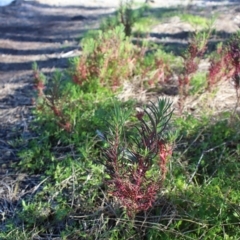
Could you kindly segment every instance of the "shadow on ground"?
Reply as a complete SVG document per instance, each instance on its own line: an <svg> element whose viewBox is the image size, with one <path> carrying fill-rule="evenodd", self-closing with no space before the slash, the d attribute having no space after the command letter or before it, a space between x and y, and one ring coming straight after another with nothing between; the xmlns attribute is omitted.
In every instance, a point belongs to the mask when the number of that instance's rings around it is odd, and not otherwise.
<svg viewBox="0 0 240 240"><path fill-rule="evenodd" d="M34 96L32 65L36 61L40 69L49 76L56 68L61 69L65 69L68 65L68 57L78 56L80 53L79 41L84 34L90 29L98 28L100 20L105 16L113 12L113 9L105 8L88 8L80 6L54 7L33 2L23 2L19 5L11 5L4 7L0 7L0 115L0 218L4 226L4 217L14 217L14 212L19 204L19 200L22 196L21 191L25 192L27 185L30 190L39 183L39 177L33 176L23 176L12 170L12 164L18 162L18 151L21 150L16 144L17 139L23 139L22 149L24 146L24 141L34 137L30 130L29 125L33 118L31 112L33 107L32 100Z"/></svg>

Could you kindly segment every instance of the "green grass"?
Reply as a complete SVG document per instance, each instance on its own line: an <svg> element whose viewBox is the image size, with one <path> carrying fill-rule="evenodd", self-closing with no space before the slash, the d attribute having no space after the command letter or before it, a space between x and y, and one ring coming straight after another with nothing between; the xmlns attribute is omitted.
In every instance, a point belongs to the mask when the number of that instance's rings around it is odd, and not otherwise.
<svg viewBox="0 0 240 240"><path fill-rule="evenodd" d="M200 16L189 14L180 14L180 19L185 22L189 23L194 27L208 28L209 24L210 26L211 21L208 19Z"/></svg>
<svg viewBox="0 0 240 240"><path fill-rule="evenodd" d="M240 119L230 111L216 114L200 108L198 116L184 112L180 116L176 108L165 131L161 132L167 118L158 117L156 109L148 116L150 104L141 104L132 99L121 101L116 97L122 94L122 86L125 80L130 84L136 84L136 80L148 82L153 80L157 87L162 84L159 80L160 68L167 65L175 74L179 74L176 70L181 65L179 58L165 52L163 48L147 43L137 46L132 44L129 38L125 37L123 25L109 30L94 32L94 37L90 34L82 41L83 55L70 61L67 71L57 72L49 79L40 74L39 70L34 66L35 79L36 107L33 112L35 117L30 127L33 136L26 140L18 140L13 144L19 151L20 162L14 165L16 172L26 173L29 178L33 176L37 177L36 187L16 200L13 216L7 212L0 226L0 239L52 239L56 238L63 239L146 239L150 240L159 239L219 239L234 240L240 238L239 222L240 212L239 204L240 192L238 185L240 178ZM137 156L121 150L125 148L134 152L138 146L153 146L151 141L142 141L154 137L158 131L165 146L171 146L172 154L167 163L168 170L165 181L161 180L161 187L152 206L145 211L136 212L134 216L130 216L112 190L112 179L117 170L110 167L107 157L114 158L112 150L117 145L117 151L124 155L118 165L122 167L118 178L129 176L129 170L136 174L139 165L135 162ZM199 95L206 91L206 72L202 73L196 72L190 83L190 96ZM152 168L146 173L146 178L155 181L164 172L159 170L158 155L154 155L154 147L150 156ZM143 17L136 25L147 27L153 21ZM150 153L147 147L136 152L144 159ZM186 14L185 19L201 25L205 21L197 17L193 20ZM147 109L145 115L136 111L136 107ZM151 91L151 87L147 84L142 86L144 91ZM159 120L158 124L154 121L155 117ZM151 125L156 131L151 132ZM137 173L141 175L142 168ZM149 51L142 53L145 48Z"/></svg>
<svg viewBox="0 0 240 240"><path fill-rule="evenodd" d="M203 93L205 88L206 88L207 81L206 77L206 73L202 73L198 72L199 73L196 73L193 77L191 81L190 92L191 95L194 95Z"/></svg>
<svg viewBox="0 0 240 240"><path fill-rule="evenodd" d="M143 17L139 19L138 20L134 25L133 29L136 35L141 34L145 34L149 32L150 32L150 31L153 26L158 24L159 22L159 20L157 18L153 17Z"/></svg>

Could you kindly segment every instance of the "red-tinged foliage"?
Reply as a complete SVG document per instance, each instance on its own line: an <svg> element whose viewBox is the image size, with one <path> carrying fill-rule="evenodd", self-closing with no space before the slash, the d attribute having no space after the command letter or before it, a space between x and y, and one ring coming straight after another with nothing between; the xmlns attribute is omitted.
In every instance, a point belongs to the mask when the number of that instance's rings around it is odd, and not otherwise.
<svg viewBox="0 0 240 240"><path fill-rule="evenodd" d="M72 130L72 126L70 122L58 122L58 125L67 132L70 133Z"/></svg>
<svg viewBox="0 0 240 240"><path fill-rule="evenodd" d="M180 113L181 114L183 110L185 101L189 94L189 90L192 77L197 72L199 63L205 52L207 48L206 46L207 44L207 38L203 40L199 40L196 36L189 45L189 46L186 53L183 57L184 62L183 65L183 72L178 77L178 84L179 94L178 105Z"/></svg>
<svg viewBox="0 0 240 240"><path fill-rule="evenodd" d="M82 85L88 78L90 74L89 67L87 65L86 59L84 58L80 58L78 63L77 63L75 67L73 77L72 75L73 81L74 83L80 85Z"/></svg>
<svg viewBox="0 0 240 240"><path fill-rule="evenodd" d="M188 59L186 59L184 63L184 69L185 75L189 76L189 75L193 74L197 71L198 67L198 62L197 64L196 59L192 58ZM187 83L188 85L190 81L188 81Z"/></svg>
<svg viewBox="0 0 240 240"><path fill-rule="evenodd" d="M224 60L222 57L221 59L217 61L211 60L210 66L208 70L207 82L208 84L207 88L209 91L211 90L213 85L214 85L222 79L224 78L225 71L225 67Z"/></svg>
<svg viewBox="0 0 240 240"><path fill-rule="evenodd" d="M60 109L55 106L52 106L51 109L52 109L55 116L58 117L62 116L62 113Z"/></svg>
<svg viewBox="0 0 240 240"><path fill-rule="evenodd" d="M239 40L240 42L240 37L238 36L236 36L229 44L227 48L227 53L225 57L225 61L227 66L228 72L228 76L226 77L230 77L232 80L234 84L235 89L238 90L240 86L240 46Z"/></svg>
<svg viewBox="0 0 240 240"><path fill-rule="evenodd" d="M103 44L96 47L92 53L81 57L73 70L72 78L73 82L79 85L83 85L87 81L91 81L97 78L102 86L107 86L113 89L118 89L124 79L128 79L133 73L134 64L135 58L135 52L126 48L124 53L120 48L122 43L114 35L112 39L102 39ZM127 55L127 51L130 53Z"/></svg>
<svg viewBox="0 0 240 240"><path fill-rule="evenodd" d="M172 154L172 149L170 145L168 145L161 140L160 142L159 140L159 164L161 171L162 176L162 180L164 181L166 176L167 170L167 165L168 161Z"/></svg>
<svg viewBox="0 0 240 240"><path fill-rule="evenodd" d="M106 138L110 146L102 152L106 160L105 166L111 180L108 180L109 193L118 200L122 207L124 207L129 217L133 218L135 214L142 211L146 211L153 206L158 194L161 190L167 173L167 164L172 152L171 147L163 139L161 135L162 131L167 124L171 116L171 114L166 117L164 114L166 114L170 105L163 111L158 111L157 107L153 104L153 106L149 107L149 111L146 110L137 112L136 117L139 121L138 134L136 141L137 146L130 149L124 147L128 144L121 142L119 134L115 134L113 138ZM149 176L148 172L153 168L159 167L157 176ZM160 123L163 129L158 132L159 128L157 127ZM164 127L161 123L165 122ZM164 108L163 105L159 104ZM113 133L112 129L110 132Z"/></svg>
<svg viewBox="0 0 240 240"><path fill-rule="evenodd" d="M37 89L39 97L40 96L44 95L43 94L43 91L45 87L45 86L43 82L44 81L40 81L36 84L35 88Z"/></svg>
<svg viewBox="0 0 240 240"><path fill-rule="evenodd" d="M34 89L36 89L38 94L38 97L42 97L44 94L43 92L45 88L45 84L44 82L43 75L42 77L38 70L35 70L34 73Z"/></svg>
<svg viewBox="0 0 240 240"><path fill-rule="evenodd" d="M89 82L97 80L101 86L108 87L115 92L122 85L123 81L132 79L133 76L138 76L142 79L147 79L147 83L151 86L155 86L160 83L168 81L172 77L173 73L168 63L164 62L164 60L156 57L151 65L152 66L146 66L144 59L147 48L144 46L134 46L128 38L120 36L118 32L113 29L110 36L108 32L99 35L100 44L96 41L92 51L84 53L77 61L72 69L72 81L77 84L82 86L85 82Z"/></svg>
<svg viewBox="0 0 240 240"><path fill-rule="evenodd" d="M188 75L179 75L178 78L178 88L179 94L178 105L180 112L181 114L184 106L184 103L188 95L190 80Z"/></svg>
<svg viewBox="0 0 240 240"><path fill-rule="evenodd" d="M227 44L223 47L222 46L217 49L217 52L219 56L220 56L218 60L213 59L209 59L211 63L208 71L208 75L207 82L208 80L208 85L207 90L211 90L213 85L214 85L223 79L231 79L233 83L236 90L236 91L239 89L240 85L240 53L239 36L233 36Z"/></svg>
<svg viewBox="0 0 240 240"><path fill-rule="evenodd" d="M139 155L135 153L134 155L136 158L136 164L134 164L130 167L126 167L123 163L122 165L116 155L109 155L113 160L109 166L108 164L108 169L111 169L111 179L113 179L109 181L110 194L118 199L120 203L126 210L129 217L132 218L136 213L147 210L152 207L156 199L157 195L161 190L163 186L164 181L166 177L168 160L172 153L172 149L162 141L159 141L158 150L158 159L159 169L161 173L158 178L155 179L147 176L147 172L152 168L151 160Z"/></svg>
<svg viewBox="0 0 240 240"><path fill-rule="evenodd" d="M203 40L204 42L203 41L201 48L200 45L201 44L198 39L194 39L193 42L190 43L188 49L188 53L190 54L190 58L195 59L193 58L202 57L205 52L207 48L206 46L207 44L207 39Z"/></svg>
<svg viewBox="0 0 240 240"><path fill-rule="evenodd" d="M135 115L138 120L141 121L141 119L142 121L144 114L145 116L144 111L138 111L136 115Z"/></svg>
<svg viewBox="0 0 240 240"><path fill-rule="evenodd" d="M130 180L125 177L115 177L112 183L114 186L112 187L116 190L112 192L112 195L118 199L123 207L125 207L128 215L131 218L133 218L135 214L142 211L146 211L150 208L151 208L155 200L160 187L157 183L149 181L148 182L143 178L142 174L136 173L135 173L131 180Z"/></svg>
<svg viewBox="0 0 240 240"><path fill-rule="evenodd" d="M58 126L62 128L63 130L67 132L71 132L72 130L72 125L63 111L63 107L61 101L59 101L59 97L58 95L60 90L57 89L57 85L55 86L55 90L50 97L44 94L45 84L44 74L43 76L36 67L34 71L34 83L35 81L34 87L37 91L38 96L41 100L41 103L38 103L34 100L36 107L37 110L43 112L48 110L52 111L53 114L56 122Z"/></svg>
<svg viewBox="0 0 240 240"><path fill-rule="evenodd" d="M170 78L171 79L173 75L173 73L169 65L170 64L165 63L162 59L155 59L155 67L158 71L154 74L153 79L155 79L155 82L160 83L168 82Z"/></svg>

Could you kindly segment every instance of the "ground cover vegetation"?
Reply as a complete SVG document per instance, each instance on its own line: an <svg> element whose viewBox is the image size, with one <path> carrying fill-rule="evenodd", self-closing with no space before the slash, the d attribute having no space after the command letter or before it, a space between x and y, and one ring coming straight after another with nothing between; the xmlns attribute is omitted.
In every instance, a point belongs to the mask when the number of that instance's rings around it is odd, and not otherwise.
<svg viewBox="0 0 240 240"><path fill-rule="evenodd" d="M32 136L27 139L18 139L13 143L21 149L19 153L20 162L13 167L17 170L36 177L38 184L32 188L27 186L24 194L12 204L13 208L1 212L0 239L171 239L240 239L240 190L237 183L240 179L240 120L238 114L239 96L240 46L238 33L217 46L216 51L208 53L207 44L213 30L208 22L199 17L182 14L182 18L195 24L203 23L204 27L193 35L187 47L180 57L165 51L163 47L142 39L149 34L151 24L156 23L156 17L147 15L147 6L134 10L132 0L125 5L121 5L117 13L103 22L100 30L89 32L81 42L82 56L70 60L67 71L58 71L50 78L43 75L37 65L33 65L35 97L34 121L31 126ZM236 94L236 104L229 109L217 113L207 107L207 103L217 94L219 84L224 81L232 81ZM124 89L125 84L135 86L143 92L152 92L152 98L144 103L130 97L123 101ZM178 91L176 104L172 104L172 99L161 94L161 90L174 79ZM195 111L189 111L188 98L200 99ZM205 72L198 71L201 59L207 59L211 63Z"/></svg>

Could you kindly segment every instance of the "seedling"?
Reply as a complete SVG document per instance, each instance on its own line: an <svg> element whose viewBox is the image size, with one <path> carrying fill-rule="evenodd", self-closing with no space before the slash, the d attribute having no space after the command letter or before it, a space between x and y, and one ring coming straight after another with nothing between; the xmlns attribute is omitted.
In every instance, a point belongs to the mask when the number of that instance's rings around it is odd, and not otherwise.
<svg viewBox="0 0 240 240"><path fill-rule="evenodd" d="M135 117L137 121L135 128L136 131L126 129L127 127L128 112L122 110L117 106L115 106L112 122L109 123L109 131L105 134L98 134L101 139L104 139L108 146L102 150L104 157L102 161L110 178L107 182L109 189L109 193L120 201L121 205L125 208L129 217L133 218L137 212L148 210L153 204L158 194L161 190L167 173L167 164L172 150L166 138L166 131L172 115L171 104L168 100L162 99L156 105L152 101L149 107L142 111L136 113ZM156 177L149 176L149 172L158 169Z"/></svg>

